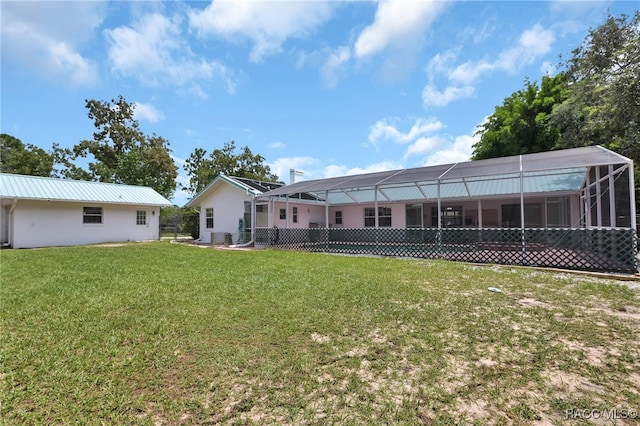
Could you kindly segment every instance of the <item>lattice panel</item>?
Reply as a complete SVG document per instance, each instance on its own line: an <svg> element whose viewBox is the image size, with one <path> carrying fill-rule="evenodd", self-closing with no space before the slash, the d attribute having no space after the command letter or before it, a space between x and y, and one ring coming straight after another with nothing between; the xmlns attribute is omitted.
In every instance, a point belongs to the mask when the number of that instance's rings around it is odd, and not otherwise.
<svg viewBox="0 0 640 426"><path fill-rule="evenodd" d="M634 230L618 229L524 229L452 229L414 228L406 229L384 228L346 228L280 229L274 228L256 230L256 243L278 248L321 252L440 259L469 262L540 266L582 270L634 273L638 270L635 255L636 237Z"/></svg>

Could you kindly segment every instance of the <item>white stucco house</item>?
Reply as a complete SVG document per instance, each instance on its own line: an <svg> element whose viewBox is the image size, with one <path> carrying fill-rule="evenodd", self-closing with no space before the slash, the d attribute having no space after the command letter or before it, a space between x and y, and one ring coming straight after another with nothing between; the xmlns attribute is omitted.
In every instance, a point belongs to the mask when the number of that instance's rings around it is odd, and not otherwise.
<svg viewBox="0 0 640 426"><path fill-rule="evenodd" d="M161 207L172 206L171 202L151 188L147 187L31 176L0 173L0 244L16 248L25 248L90 244L110 242L138 241L155 240L159 239L159 211Z"/></svg>
<svg viewBox="0 0 640 426"><path fill-rule="evenodd" d="M257 227L267 227L267 222L260 223L262 216L258 214L254 216L252 212L256 209L255 200L257 196L274 189L282 187L282 183L266 182L244 178L219 175L206 187L192 198L185 207L198 209L200 213L200 242L210 244L220 244L225 242L225 236L230 236L232 243L243 243L251 241L251 230ZM262 207L258 206L258 210L262 211Z"/></svg>

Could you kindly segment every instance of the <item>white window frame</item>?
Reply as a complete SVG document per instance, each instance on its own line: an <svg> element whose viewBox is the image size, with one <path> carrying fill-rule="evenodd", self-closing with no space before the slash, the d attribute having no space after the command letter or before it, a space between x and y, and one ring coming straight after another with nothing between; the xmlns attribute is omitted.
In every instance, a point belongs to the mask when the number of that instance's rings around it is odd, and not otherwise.
<svg viewBox="0 0 640 426"><path fill-rule="evenodd" d="M340 210L334 212L335 218L335 224L338 225L342 225L343 223L343 218L342 211Z"/></svg>
<svg viewBox="0 0 640 426"><path fill-rule="evenodd" d="M88 206L83 206L83 225L102 225L104 220L104 212L102 207ZM88 218L98 218L98 221L91 219Z"/></svg>
<svg viewBox="0 0 640 426"><path fill-rule="evenodd" d="M136 213L136 225L140 226L144 226L147 225L147 211L145 210L137 210Z"/></svg>
<svg viewBox="0 0 640 426"><path fill-rule="evenodd" d="M213 229L214 227L214 208L212 207L209 207L205 208L205 228L208 229Z"/></svg>
<svg viewBox="0 0 640 426"><path fill-rule="evenodd" d="M391 207L378 206L378 227L392 227L392 211ZM364 227L375 227L375 207L364 207Z"/></svg>

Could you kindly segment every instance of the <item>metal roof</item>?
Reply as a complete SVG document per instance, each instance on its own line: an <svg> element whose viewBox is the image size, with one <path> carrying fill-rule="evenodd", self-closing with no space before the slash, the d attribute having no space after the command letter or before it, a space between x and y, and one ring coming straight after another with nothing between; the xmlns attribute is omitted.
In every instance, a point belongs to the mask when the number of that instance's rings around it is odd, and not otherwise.
<svg viewBox="0 0 640 426"><path fill-rule="evenodd" d="M256 181L249 179L233 177L220 174L215 178L202 190L186 203L185 207L195 207L199 206L199 202L210 193L224 183L228 184L251 195L258 195L268 191L268 190L281 187L283 185L275 183L271 186L267 185L263 182Z"/></svg>
<svg viewBox="0 0 640 426"><path fill-rule="evenodd" d="M153 189L149 187L87 181L9 174L2 173L0 177L0 198L78 202L95 203L122 204L160 206L171 206L172 203Z"/></svg>
<svg viewBox="0 0 640 426"><path fill-rule="evenodd" d="M309 193L331 204L346 204L372 202L376 199L383 202L438 199L438 185L441 199L492 197L490 196L520 194L520 177L522 172L522 184L524 193L576 192L580 189L589 167L613 164L630 164L632 160L599 146L590 146L578 148L474 161L338 177L299 182L264 193L260 198L274 196L291 196L297 193Z"/></svg>

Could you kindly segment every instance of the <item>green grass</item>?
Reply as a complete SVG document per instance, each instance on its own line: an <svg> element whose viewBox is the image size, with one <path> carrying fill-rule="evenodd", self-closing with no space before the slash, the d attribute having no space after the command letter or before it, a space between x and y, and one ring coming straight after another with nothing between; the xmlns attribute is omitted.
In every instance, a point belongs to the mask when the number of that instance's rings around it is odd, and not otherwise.
<svg viewBox="0 0 640 426"><path fill-rule="evenodd" d="M162 242L154 243L31 250L5 250L0 253L1 290L1 417L3 424L380 424L502 424L565 423L565 409L640 410L640 294L620 283L579 276L504 267L479 267L457 263L325 255L283 251L225 251ZM499 287L503 293L488 292L487 287Z"/></svg>

